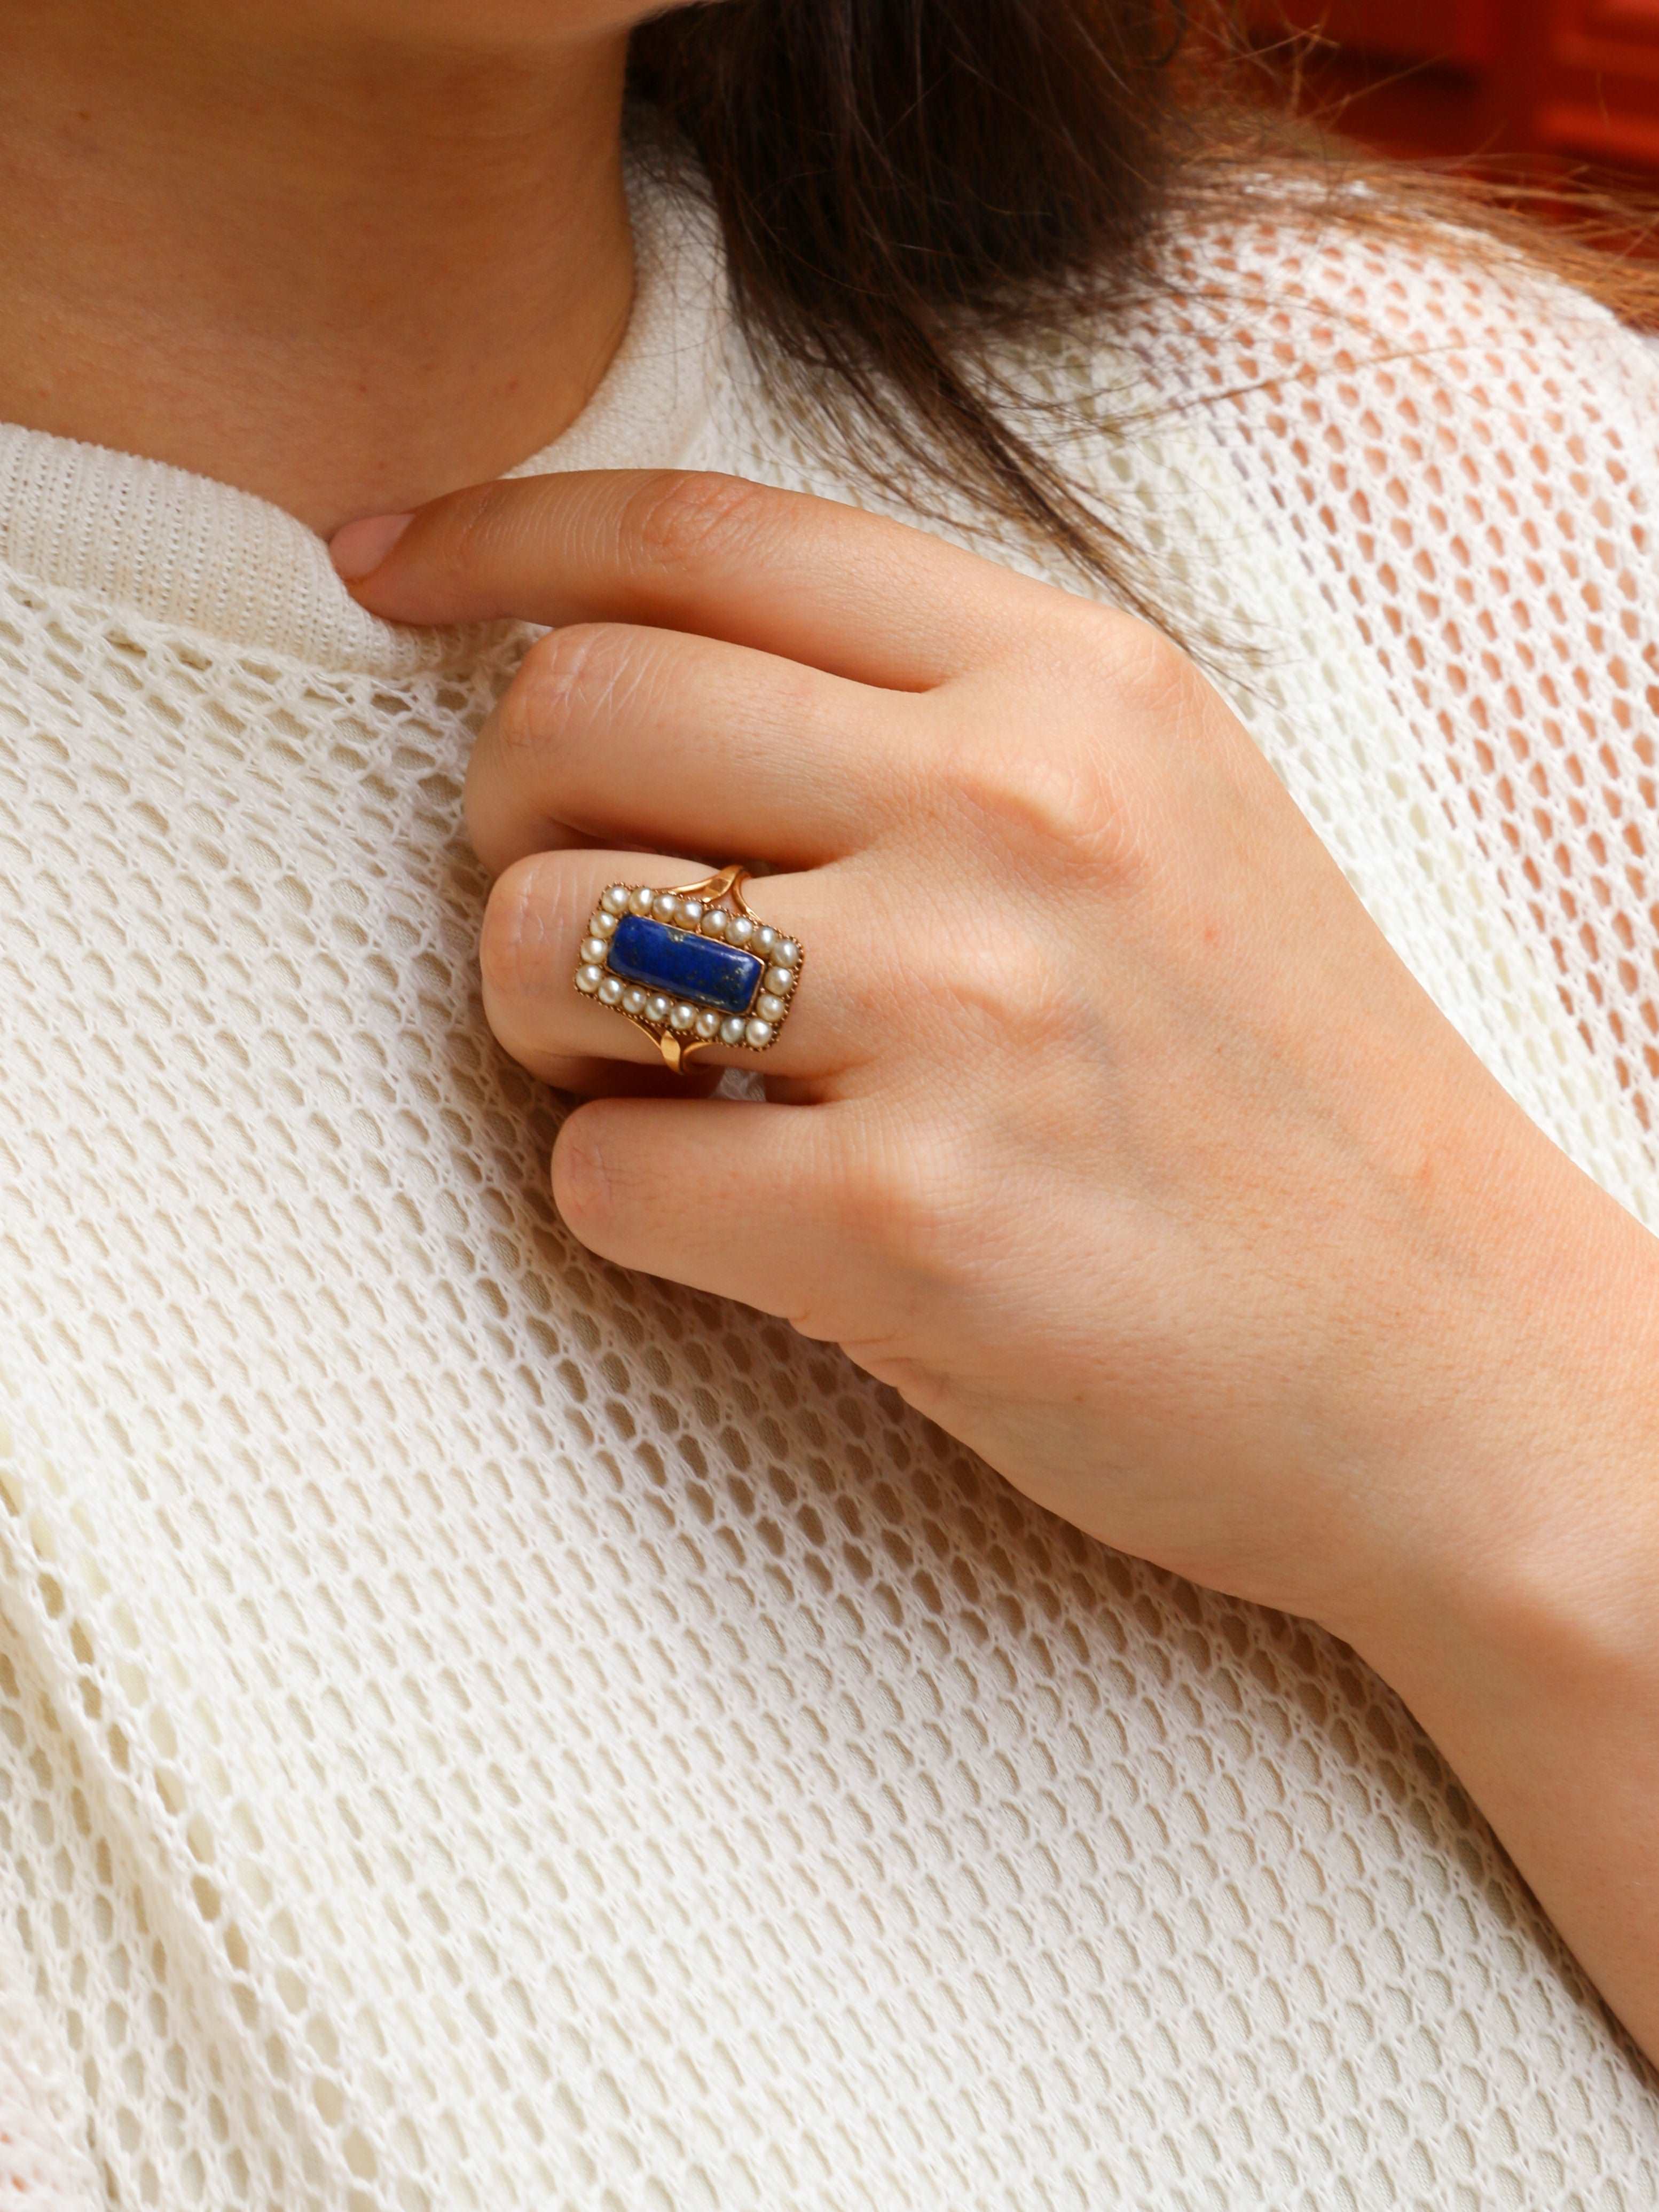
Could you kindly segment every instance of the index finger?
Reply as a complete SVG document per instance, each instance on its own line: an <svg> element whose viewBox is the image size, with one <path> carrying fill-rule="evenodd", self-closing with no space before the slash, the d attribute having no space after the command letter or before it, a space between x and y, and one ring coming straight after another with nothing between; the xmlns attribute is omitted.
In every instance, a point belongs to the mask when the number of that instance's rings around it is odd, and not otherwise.
<svg viewBox="0 0 1659 2212"><path fill-rule="evenodd" d="M497 481L446 495L408 516L368 518L345 526L331 541L336 565L362 604L383 617L402 623L456 623L508 617L553 626L605 620L684 630L759 649L885 689L923 690L993 658L1030 629L1062 594L908 526L842 504L721 475L672 471L586 471Z"/></svg>

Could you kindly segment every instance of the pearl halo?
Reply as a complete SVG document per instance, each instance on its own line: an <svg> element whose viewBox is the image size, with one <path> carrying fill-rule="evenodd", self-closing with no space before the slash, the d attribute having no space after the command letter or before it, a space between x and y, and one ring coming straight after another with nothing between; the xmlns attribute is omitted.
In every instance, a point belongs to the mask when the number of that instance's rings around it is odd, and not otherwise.
<svg viewBox="0 0 1659 2212"><path fill-rule="evenodd" d="M696 1046L712 1044L762 1054L775 1043L799 982L804 948L744 909L732 878L742 880L741 872L727 870L696 885L666 891L653 886L613 884L601 891L586 921L574 981L578 993L622 1014L661 1044L665 1037L676 1042L664 1048L671 1065ZM734 1012L642 986L610 971L609 962L619 926L629 915L659 925L686 937L702 936L750 954L764 964L746 1012Z"/></svg>

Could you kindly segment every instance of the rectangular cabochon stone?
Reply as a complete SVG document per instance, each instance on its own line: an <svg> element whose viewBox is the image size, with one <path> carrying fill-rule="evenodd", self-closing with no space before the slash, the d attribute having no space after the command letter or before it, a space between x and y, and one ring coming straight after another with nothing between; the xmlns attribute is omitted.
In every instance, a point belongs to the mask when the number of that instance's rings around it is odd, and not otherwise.
<svg viewBox="0 0 1659 2212"><path fill-rule="evenodd" d="M657 991L733 1014L746 1013L755 996L765 963L757 957L737 948L639 915L624 915L611 940L607 966L611 973Z"/></svg>

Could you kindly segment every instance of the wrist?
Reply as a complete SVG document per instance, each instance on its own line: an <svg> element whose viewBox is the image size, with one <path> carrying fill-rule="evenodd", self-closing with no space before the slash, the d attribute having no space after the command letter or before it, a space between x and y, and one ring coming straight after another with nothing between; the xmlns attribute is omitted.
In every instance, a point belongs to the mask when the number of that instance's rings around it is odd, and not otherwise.
<svg viewBox="0 0 1659 2212"><path fill-rule="evenodd" d="M1540 1725L1545 1714L1591 1713L1599 1701L1638 1692L1659 1701L1659 1518L1646 1500L1635 1508L1622 1490L1613 1510L1604 1489L1571 1528L1537 1531L1528 1542L1498 1541L1476 1559L1465 1555L1433 1577L1421 1577L1408 1593L1398 1586L1330 1626L1401 1696L1431 1734L1444 1741L1448 1711L1482 1715L1487 1727ZM1659 1468L1659 1441L1646 1469Z"/></svg>
<svg viewBox="0 0 1659 2212"><path fill-rule="evenodd" d="M1484 1549L1464 1548L1438 1576L1395 1586L1388 1601L1357 1610L1349 1641L1401 1698L1504 1846L1541 1907L1601 1992L1650 2057L1659 2058L1659 1894L1651 1875L1659 1802L1659 1421L1632 1402L1589 1429L1577 1483L1540 1482L1530 1506L1498 1524Z"/></svg>
<svg viewBox="0 0 1659 2212"><path fill-rule="evenodd" d="M1503 1269L1504 1297L1488 1300L1439 1416L1425 1422L1419 1444L1386 1468L1367 1501L1364 1565L1320 1620L1401 1689L1443 1647L1463 1663L1488 1650L1511 1668L1534 1664L1571 1672L1648 1661L1659 1649L1659 1243L1601 1192L1586 1185L1571 1215L1553 1212L1547 1241L1537 1228Z"/></svg>

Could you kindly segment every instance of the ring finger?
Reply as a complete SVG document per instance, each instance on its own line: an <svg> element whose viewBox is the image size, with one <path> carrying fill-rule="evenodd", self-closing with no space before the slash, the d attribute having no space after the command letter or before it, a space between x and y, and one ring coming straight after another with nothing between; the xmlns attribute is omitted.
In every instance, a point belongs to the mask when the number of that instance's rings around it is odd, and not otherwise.
<svg viewBox="0 0 1659 2212"><path fill-rule="evenodd" d="M496 880L486 909L481 945L485 1010L493 1031L507 1051L534 1074L562 1088L595 1088L595 1062L662 1063L654 1039L614 1008L574 986L589 924L610 886L647 884L665 890L694 883L710 872L698 862L580 848L538 854L514 863ZM798 982L773 1039L763 1051L702 1038L698 1059L713 1065L750 1066L775 1077L823 1081L869 1057L866 1041L877 1029L870 975L856 986L844 969L844 939L834 917L846 905L848 872L861 873L857 862L843 862L807 872L769 877L745 887L745 896L764 921L801 948Z"/></svg>

